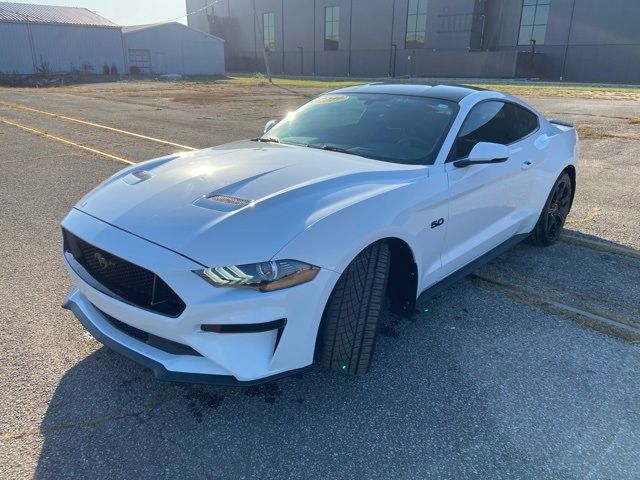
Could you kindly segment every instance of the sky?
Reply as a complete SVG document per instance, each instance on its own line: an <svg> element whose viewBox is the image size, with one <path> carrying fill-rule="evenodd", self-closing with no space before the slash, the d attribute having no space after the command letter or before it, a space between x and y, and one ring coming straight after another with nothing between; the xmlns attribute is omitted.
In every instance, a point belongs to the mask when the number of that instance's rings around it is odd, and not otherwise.
<svg viewBox="0 0 640 480"><path fill-rule="evenodd" d="M133 25L155 23L175 20L186 24L186 0L8 0L15 3L24 3L79 7L86 8L95 12L119 25Z"/></svg>

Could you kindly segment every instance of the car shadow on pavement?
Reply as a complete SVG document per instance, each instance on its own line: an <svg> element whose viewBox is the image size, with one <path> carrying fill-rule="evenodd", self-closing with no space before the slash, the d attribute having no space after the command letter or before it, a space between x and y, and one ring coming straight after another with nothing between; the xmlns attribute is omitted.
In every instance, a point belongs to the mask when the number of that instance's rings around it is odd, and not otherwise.
<svg viewBox="0 0 640 480"><path fill-rule="evenodd" d="M238 388L159 383L147 370L103 347L70 369L59 384L40 428L44 441L36 473L37 478L89 477L132 478L182 477L193 478L332 478L410 475L417 472L436 474L455 457L478 448L477 438L485 437L499 443L506 454L492 460L506 469L523 461L521 455L505 436L486 407L488 402L465 367L458 348L450 352L449 328L437 322L412 321L396 327L397 335L383 336L378 344L376 364L367 377L350 378L315 367L300 375L256 387ZM408 337L413 348L423 349L422 356L406 350Z"/></svg>
<svg viewBox="0 0 640 480"><path fill-rule="evenodd" d="M382 329L372 370L364 377L352 378L314 367L304 373L275 382L248 388L159 383L150 372L103 346L71 368L59 382L40 427L43 444L36 471L36 478L193 478L216 479L255 478L383 478L447 477L452 478L583 478L589 471L621 478L638 465L633 455L617 457L610 448L617 441L623 450L640 442L640 419L634 411L640 381L637 374L640 358L637 345L590 330L571 320L519 302L466 279L432 300L419 302L413 319L389 318ZM570 252L573 246L562 243L540 254L538 249L524 244L502 256L489 267L516 277L521 270L527 279L548 278L546 272L557 260L576 265L575 253L599 275L598 268L621 270L621 266L602 259L603 252ZM562 274L576 278L575 271Z"/></svg>

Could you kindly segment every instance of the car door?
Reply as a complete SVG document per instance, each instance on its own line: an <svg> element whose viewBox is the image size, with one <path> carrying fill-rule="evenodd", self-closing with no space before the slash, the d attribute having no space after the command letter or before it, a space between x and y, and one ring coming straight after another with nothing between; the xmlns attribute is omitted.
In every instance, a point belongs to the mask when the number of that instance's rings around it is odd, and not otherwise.
<svg viewBox="0 0 640 480"><path fill-rule="evenodd" d="M536 162L535 136L539 123L537 115L516 104L505 101L491 100L481 102L472 108L460 129L445 167L447 173L449 189L449 214L441 259L444 276L451 274L514 236L531 214L528 204L533 178L531 168ZM470 165L462 168L455 167L454 162L467 156L475 145L481 141L508 145L509 157L504 163Z"/></svg>

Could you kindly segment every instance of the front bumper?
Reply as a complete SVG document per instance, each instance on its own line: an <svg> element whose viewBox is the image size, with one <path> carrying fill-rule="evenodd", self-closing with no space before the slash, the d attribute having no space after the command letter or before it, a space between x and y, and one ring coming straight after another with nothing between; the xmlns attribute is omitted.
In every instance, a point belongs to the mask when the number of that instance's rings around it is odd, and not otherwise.
<svg viewBox="0 0 640 480"><path fill-rule="evenodd" d="M317 332L325 305L339 275L323 268L313 281L286 290L264 293L249 289L212 287L191 271L203 267L192 260L105 223L74 209L61 224L65 229L93 245L153 272L165 281L187 305L178 317L169 317L136 307L104 293L83 279L65 258L65 264L75 284L63 307L71 310L87 330L103 344L152 370L159 380L230 385L251 385L294 373L312 364ZM176 353L141 339L114 325L113 319L156 338L185 346L194 354ZM286 319L286 327L279 329L258 329L249 333L237 328L229 330L242 333L223 333L203 331L202 325L268 325L279 319Z"/></svg>

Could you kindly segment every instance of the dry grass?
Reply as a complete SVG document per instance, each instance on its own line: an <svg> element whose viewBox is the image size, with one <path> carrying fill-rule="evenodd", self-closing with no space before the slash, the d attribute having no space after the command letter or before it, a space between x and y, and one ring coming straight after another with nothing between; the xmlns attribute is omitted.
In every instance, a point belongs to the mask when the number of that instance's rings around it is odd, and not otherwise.
<svg viewBox="0 0 640 480"><path fill-rule="evenodd" d="M597 139L614 138L623 139L628 137L621 135L615 135L601 129L594 128L593 126L587 125L577 125L576 128L578 132L579 137L581 140L588 139Z"/></svg>
<svg viewBox="0 0 640 480"><path fill-rule="evenodd" d="M614 87L587 85L543 85L510 83L476 83L472 81L467 85L496 90L515 95L574 98L616 100L635 100L640 101L640 88ZM332 89L366 83L370 80L329 81L310 79L302 79L273 77L273 84L281 86ZM262 74L252 76L241 76L227 77L218 81L222 83L227 83L258 86L263 85L269 85L267 79ZM420 78L415 80L420 83Z"/></svg>
<svg viewBox="0 0 640 480"><path fill-rule="evenodd" d="M196 80L171 82L148 80L127 80L115 83L89 84L58 87L46 90L56 92L67 91L71 93L93 96L106 95L171 98L175 98L176 102L195 104L204 103L211 104L231 97L238 99L247 94L255 95L263 92L272 95L279 90L281 94L294 94L303 97L313 96L323 91L366 83L371 80L324 81L326 80L273 77L272 85L263 74L230 76L225 76ZM471 81L468 85L497 90L510 94L528 96L615 100L627 100L640 101L640 88L611 87L588 85L540 85L516 82L510 83L479 83ZM629 120L630 124L640 124L640 117Z"/></svg>
<svg viewBox="0 0 640 480"><path fill-rule="evenodd" d="M369 83L369 80L339 80L333 81L309 79L301 79L274 77L272 79L274 85L296 87L320 88L332 89ZM268 79L263 74L257 74L252 76L240 76L228 77L220 82L227 83L250 85L269 85Z"/></svg>
<svg viewBox="0 0 640 480"><path fill-rule="evenodd" d="M582 99L623 100L631 100L640 101L640 88L600 87L593 86L531 85L505 84L469 84L478 87L497 90L514 95L549 97L558 97Z"/></svg>
<svg viewBox="0 0 640 480"><path fill-rule="evenodd" d="M590 126L586 125L579 125L576 126L580 139L597 139L604 138L605 134L600 132L596 129Z"/></svg>
<svg viewBox="0 0 640 480"><path fill-rule="evenodd" d="M543 85L510 83L476 83L471 80L468 85L497 90L516 95L572 98L618 100L635 100L640 101L640 88L630 87L611 87L591 85ZM303 87L331 89L366 83L370 80L328 81L309 79L298 79L273 77L274 85L297 87ZM269 85L266 77L258 75L256 76L240 76L228 77L220 80L221 83L229 83L251 85ZM415 80L420 83L420 78Z"/></svg>
<svg viewBox="0 0 640 480"><path fill-rule="evenodd" d="M616 134L612 133L606 129L608 127L604 126L597 128L591 125L577 125L576 127L580 140L593 139L595 140L600 139L606 139L610 138L619 140L634 141L640 140L640 138L634 135L627 133L631 133L630 131L618 130L620 133Z"/></svg>

